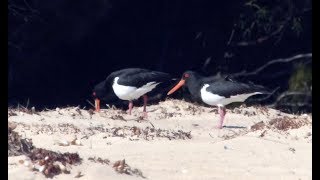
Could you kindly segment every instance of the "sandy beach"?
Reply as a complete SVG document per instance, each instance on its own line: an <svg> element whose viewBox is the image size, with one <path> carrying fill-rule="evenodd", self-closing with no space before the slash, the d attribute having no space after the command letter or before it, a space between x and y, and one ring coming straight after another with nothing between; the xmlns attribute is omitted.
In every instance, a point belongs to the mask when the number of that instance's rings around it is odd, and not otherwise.
<svg viewBox="0 0 320 180"><path fill-rule="evenodd" d="M312 179L312 116L307 114L299 115L287 114L273 109L257 106L228 109L223 129L214 128L218 124L219 116L215 107L205 107L178 100L169 99L156 105L148 105L148 120L142 120L142 107L134 107L132 115L128 115L125 111L117 109L104 109L98 113L75 107L61 108L43 111L25 112L15 108L8 108L8 122L16 127L12 130L18 133L21 137L31 139L34 147L62 153L77 153L82 160L80 164L66 166L70 173L60 173L52 178L64 180L71 179L95 180L116 179L148 179L157 180L170 179L174 180L183 179L275 179L306 180ZM30 162L26 155L8 156L8 171L10 180L47 179L44 174L38 171L29 169L23 162ZM116 162L125 158L126 170L117 170Z"/></svg>

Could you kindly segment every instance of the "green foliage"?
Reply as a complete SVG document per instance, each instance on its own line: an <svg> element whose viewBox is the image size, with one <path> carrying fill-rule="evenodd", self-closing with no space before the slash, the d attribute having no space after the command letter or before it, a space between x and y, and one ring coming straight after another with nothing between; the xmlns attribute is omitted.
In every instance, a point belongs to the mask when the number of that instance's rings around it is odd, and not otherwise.
<svg viewBox="0 0 320 180"><path fill-rule="evenodd" d="M289 0L271 0L267 1L263 0L249 0L245 2L235 28L241 35L241 40L248 41L252 40L256 40L262 37L275 36L277 35L278 39L281 39L284 31L294 33L298 38L303 31L303 19L301 16L305 10L309 8L310 4L310 0L303 0L299 1Z"/></svg>
<svg viewBox="0 0 320 180"><path fill-rule="evenodd" d="M292 91L308 91L312 85L312 68L309 66L302 64L298 64L295 69L296 69L289 80L289 90Z"/></svg>

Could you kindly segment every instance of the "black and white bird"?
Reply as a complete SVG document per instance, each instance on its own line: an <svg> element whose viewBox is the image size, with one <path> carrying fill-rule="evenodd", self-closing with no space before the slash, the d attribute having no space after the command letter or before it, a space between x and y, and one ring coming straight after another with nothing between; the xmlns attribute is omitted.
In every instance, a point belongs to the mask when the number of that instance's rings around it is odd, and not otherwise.
<svg viewBox="0 0 320 180"><path fill-rule="evenodd" d="M95 101L95 105L96 111L100 111L100 99L108 101L109 97L111 100L115 96L120 99L129 101L128 109L130 116L133 106L133 101L141 97L142 95L144 102L144 107L143 109L144 117L147 117L146 107L148 99L148 93L149 93L159 86L159 84L166 82L170 82L172 78L169 74L162 72L154 71L145 69L137 68L128 68L113 72L103 81L94 87L93 94ZM112 91L112 93L109 92Z"/></svg>
<svg viewBox="0 0 320 180"><path fill-rule="evenodd" d="M183 74L181 79L178 84L171 89L167 94L168 95L172 94L177 90L185 84L190 93L193 97L201 99L206 104L214 106L218 106L218 111L220 115L220 119L218 127L220 130L223 126L223 123L226 112L225 105L235 102L243 102L251 96L258 94L268 94L264 87L252 84L246 84L239 82L233 81L229 78L214 79L211 77L204 77L195 72L191 71L187 71L183 73Z"/></svg>

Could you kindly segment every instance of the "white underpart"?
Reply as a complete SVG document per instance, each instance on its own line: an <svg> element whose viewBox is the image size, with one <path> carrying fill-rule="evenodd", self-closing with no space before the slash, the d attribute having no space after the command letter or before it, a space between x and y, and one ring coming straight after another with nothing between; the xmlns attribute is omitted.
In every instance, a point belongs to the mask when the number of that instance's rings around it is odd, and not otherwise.
<svg viewBox="0 0 320 180"><path fill-rule="evenodd" d="M119 98L123 100L131 100L138 99L138 98L154 89L159 83L154 82L150 82L138 88L137 87L129 86L122 85L118 84L119 77L115 77L113 85L112 85L114 92L118 98Z"/></svg>
<svg viewBox="0 0 320 180"><path fill-rule="evenodd" d="M253 95L259 94L263 94L259 92L250 93L246 94L242 94L231 96L228 98L223 97L216 94L214 94L210 92L206 91L207 87L211 86L209 84L205 84L201 89L201 97L203 102L209 105L213 105L222 106L235 102L243 102L249 97Z"/></svg>

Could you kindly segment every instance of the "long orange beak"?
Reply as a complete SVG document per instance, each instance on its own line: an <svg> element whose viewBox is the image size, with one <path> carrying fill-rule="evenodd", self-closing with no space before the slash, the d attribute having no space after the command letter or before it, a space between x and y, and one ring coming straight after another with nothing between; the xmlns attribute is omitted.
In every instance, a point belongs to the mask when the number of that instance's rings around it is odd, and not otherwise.
<svg viewBox="0 0 320 180"><path fill-rule="evenodd" d="M185 80L183 79L181 79L177 85L170 90L167 94L168 95L172 94L173 93L185 84Z"/></svg>
<svg viewBox="0 0 320 180"><path fill-rule="evenodd" d="M100 111L100 100L96 98L95 101L95 111L98 112Z"/></svg>

